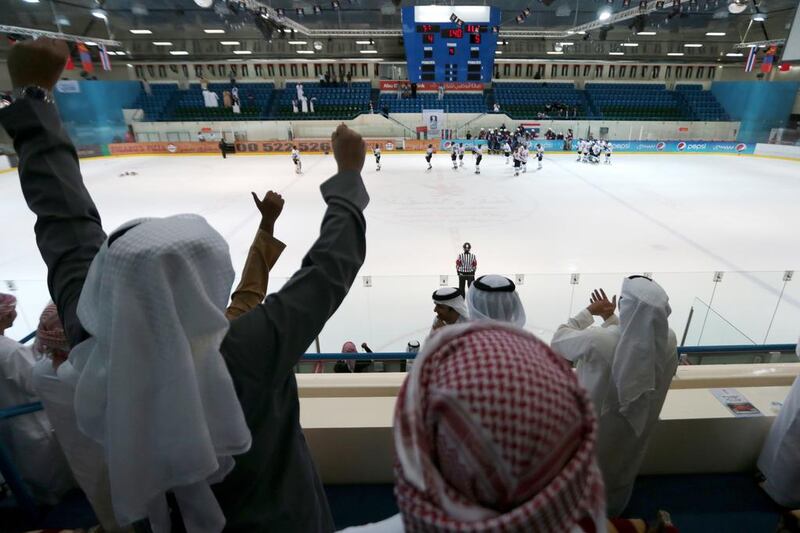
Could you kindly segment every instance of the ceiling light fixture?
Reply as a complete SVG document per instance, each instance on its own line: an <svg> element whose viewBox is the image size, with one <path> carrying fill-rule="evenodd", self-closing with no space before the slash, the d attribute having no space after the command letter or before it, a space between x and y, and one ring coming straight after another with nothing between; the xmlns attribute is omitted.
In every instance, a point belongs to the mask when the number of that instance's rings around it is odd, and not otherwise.
<svg viewBox="0 0 800 533"><path fill-rule="evenodd" d="M88 46L97 46L97 43L92 41L85 41L84 44Z"/></svg>
<svg viewBox="0 0 800 533"><path fill-rule="evenodd" d="M154 40L153 45L158 46L172 46L173 44L172 42L168 41L155 41Z"/></svg>
<svg viewBox="0 0 800 533"><path fill-rule="evenodd" d="M726 36L726 32L706 32L705 36L715 37L719 37Z"/></svg>
<svg viewBox="0 0 800 533"><path fill-rule="evenodd" d="M686 48L700 48L704 45L697 43L685 43L683 46Z"/></svg>
<svg viewBox="0 0 800 533"><path fill-rule="evenodd" d="M728 52L730 53L726 53L726 57L743 57L743 54L738 52Z"/></svg>
<svg viewBox="0 0 800 533"><path fill-rule="evenodd" d="M626 54L623 52L617 52L613 51L608 53L610 54L608 55L617 56L623 56Z"/></svg>
<svg viewBox="0 0 800 533"><path fill-rule="evenodd" d="M755 22L764 22L767 18L767 14L762 12L760 12L752 15L752 20Z"/></svg>
<svg viewBox="0 0 800 533"><path fill-rule="evenodd" d="M297 53L300 54L313 54L316 53L312 50L297 50Z"/></svg>
<svg viewBox="0 0 800 533"><path fill-rule="evenodd" d="M501 55L504 53L500 50L496 50L495 53L497 55Z"/></svg>
<svg viewBox="0 0 800 533"><path fill-rule="evenodd" d="M172 50L168 53L170 53L170 55L179 56L184 56L189 55L189 52L188 51L178 50Z"/></svg>
<svg viewBox="0 0 800 533"><path fill-rule="evenodd" d="M152 34L152 31L147 29L131 29L128 31L132 34L139 35L147 35Z"/></svg>
<svg viewBox="0 0 800 533"><path fill-rule="evenodd" d="M562 55L565 53L562 51L548 51L547 54L550 55Z"/></svg>
<svg viewBox="0 0 800 533"><path fill-rule="evenodd" d="M606 21L610 18L612 13L610 9L606 8L602 9L598 12L598 20L602 21Z"/></svg>
<svg viewBox="0 0 800 533"><path fill-rule="evenodd" d="M636 43L626 42L625 43L621 43L620 46L625 47L638 47L640 43Z"/></svg>
<svg viewBox="0 0 800 533"><path fill-rule="evenodd" d="M240 41L220 41L221 46L222 45L229 46L236 46L240 45Z"/></svg>
<svg viewBox="0 0 800 533"><path fill-rule="evenodd" d="M226 30L222 29L203 29L204 33L209 34L224 34Z"/></svg>
<svg viewBox="0 0 800 533"><path fill-rule="evenodd" d="M666 54L668 55L666 56L679 57L684 56L684 53L680 52L670 52Z"/></svg>
<svg viewBox="0 0 800 533"><path fill-rule="evenodd" d="M654 31L644 31L636 33L637 36L654 36L658 33Z"/></svg>
<svg viewBox="0 0 800 533"><path fill-rule="evenodd" d="M108 13L103 9L99 8L95 8L90 11L90 12L93 17L104 20L108 20Z"/></svg>
<svg viewBox="0 0 800 533"><path fill-rule="evenodd" d="M248 50L234 50L233 53L237 55L251 55L252 53L252 51Z"/></svg>
<svg viewBox="0 0 800 533"><path fill-rule="evenodd" d="M286 42L290 45L306 45L307 43L307 41L288 41Z"/></svg>
<svg viewBox="0 0 800 533"><path fill-rule="evenodd" d="M39 3L39 0L22 0L26 3L32 4L36 4Z"/></svg>
<svg viewBox="0 0 800 533"><path fill-rule="evenodd" d="M376 54L379 52L376 50L360 50L360 53L363 54Z"/></svg>

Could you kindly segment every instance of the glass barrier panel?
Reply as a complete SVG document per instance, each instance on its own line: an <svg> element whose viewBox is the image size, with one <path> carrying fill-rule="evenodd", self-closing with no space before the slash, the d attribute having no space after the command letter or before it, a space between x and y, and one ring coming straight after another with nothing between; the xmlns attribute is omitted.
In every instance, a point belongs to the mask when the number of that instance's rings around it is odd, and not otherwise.
<svg viewBox="0 0 800 533"><path fill-rule="evenodd" d="M710 306L697 297L692 304L693 313L683 346L734 345L756 345L755 341L750 338ZM682 339L678 338L679 345Z"/></svg>
<svg viewBox="0 0 800 533"><path fill-rule="evenodd" d="M785 281L783 291L772 312L774 312L774 319L769 330L766 343L796 343L800 334L800 272L793 272L790 280Z"/></svg>

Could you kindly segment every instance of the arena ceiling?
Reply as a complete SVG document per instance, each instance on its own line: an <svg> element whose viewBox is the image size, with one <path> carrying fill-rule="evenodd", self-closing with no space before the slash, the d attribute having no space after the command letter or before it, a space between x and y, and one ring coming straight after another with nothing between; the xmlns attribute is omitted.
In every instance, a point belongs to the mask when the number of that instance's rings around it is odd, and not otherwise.
<svg viewBox="0 0 800 533"><path fill-rule="evenodd" d="M367 58L374 60L403 61L404 53L399 31L401 26L400 8L412 5L428 5L432 2L365 0L338 0L338 9L334 9L332 0L265 0L260 3L274 10L283 10L283 18L268 17L269 23L256 25L254 16L230 9L225 0L214 0L211 8L202 8L193 0L0 0L0 26L15 26L117 40L123 45L116 49L131 61L198 61L228 59L252 60L285 58L308 59ZM741 61L728 55L742 41L767 41L786 38L798 0L736 0L747 4L741 14L731 14L728 9L729 0L684 0L678 8L657 9L641 19L633 18L590 30L585 34L566 34L569 29L597 21L599 9L610 8L614 14L638 7L637 0L601 0L506 0L489 3L503 11L500 39L503 59L518 59L678 61ZM563 54L556 57L546 54L563 42L574 43L561 47ZM107 22L92 15L92 10L100 8L107 14ZM767 14L765 22L752 22L752 15L757 12ZM519 23L514 19L527 8L531 13ZM7 52L8 46L4 39L0 47L0 58ZM283 26L295 26L296 32L280 31ZM541 32L563 32L550 39ZM624 58L609 56L614 51L626 53ZM481 4L486 2L464 1L458 5ZM637 35L637 31L651 32L656 35ZM186 55L174 56L173 51L186 51ZM377 50L369 55L361 55L363 50ZM675 52L684 53L679 57L666 55ZM652 8L657 0L647 0ZM225 33L207 33L214 29ZM131 33L138 30L152 33Z"/></svg>

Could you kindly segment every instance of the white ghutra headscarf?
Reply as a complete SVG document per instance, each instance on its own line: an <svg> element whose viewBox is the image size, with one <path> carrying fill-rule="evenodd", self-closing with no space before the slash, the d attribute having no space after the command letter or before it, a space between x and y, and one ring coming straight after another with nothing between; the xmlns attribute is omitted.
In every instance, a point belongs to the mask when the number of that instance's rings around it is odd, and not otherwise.
<svg viewBox="0 0 800 533"><path fill-rule="evenodd" d="M107 240L92 263L78 304L78 318L91 337L74 348L65 372L77 374L75 408L80 430L103 446L108 467L113 507L118 523L123 526L147 517L155 531L170 531L165 492L174 491L188 532L215 532L223 529L226 520L208 484L220 481L233 467L232 456L248 451L252 439L219 348L229 326L224 314L234 277L227 244L221 236L200 216L181 215L160 219L129 221Z"/></svg>

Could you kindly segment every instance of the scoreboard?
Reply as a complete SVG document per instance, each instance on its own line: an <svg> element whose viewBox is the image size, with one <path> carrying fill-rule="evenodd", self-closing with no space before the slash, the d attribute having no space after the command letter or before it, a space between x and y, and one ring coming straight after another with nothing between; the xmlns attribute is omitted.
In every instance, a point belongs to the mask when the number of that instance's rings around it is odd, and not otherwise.
<svg viewBox="0 0 800 533"><path fill-rule="evenodd" d="M501 12L498 8L483 6L411 6L402 9L402 24L409 80L413 82L490 82L492 77Z"/></svg>

